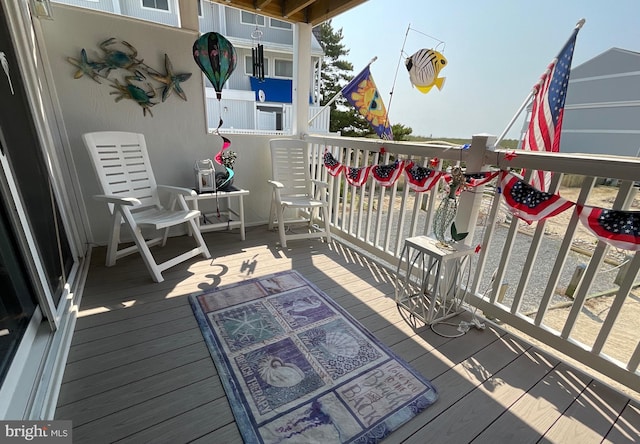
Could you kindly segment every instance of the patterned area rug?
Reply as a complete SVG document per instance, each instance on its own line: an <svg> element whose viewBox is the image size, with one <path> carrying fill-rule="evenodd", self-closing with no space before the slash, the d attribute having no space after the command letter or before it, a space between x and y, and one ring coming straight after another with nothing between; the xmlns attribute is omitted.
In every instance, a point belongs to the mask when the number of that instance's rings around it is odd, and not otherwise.
<svg viewBox="0 0 640 444"><path fill-rule="evenodd" d="M295 271L288 271L221 287L212 292L190 296L191 304L220 376L239 428L246 443L371 443L379 441L433 403L437 397L437 392L430 382L414 371L333 301Z"/></svg>

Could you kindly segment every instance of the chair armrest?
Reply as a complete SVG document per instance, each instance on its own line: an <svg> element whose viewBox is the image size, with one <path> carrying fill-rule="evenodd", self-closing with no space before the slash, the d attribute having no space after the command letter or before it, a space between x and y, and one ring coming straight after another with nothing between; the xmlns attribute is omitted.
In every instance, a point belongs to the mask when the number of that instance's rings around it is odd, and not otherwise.
<svg viewBox="0 0 640 444"><path fill-rule="evenodd" d="M274 188L278 188L279 189L284 188L284 185L280 182L273 180L268 180L268 183L272 185Z"/></svg>
<svg viewBox="0 0 640 444"><path fill-rule="evenodd" d="M192 189L181 187L162 185L157 185L158 190L162 190L170 193L179 194L185 196L197 196L197 193Z"/></svg>
<svg viewBox="0 0 640 444"><path fill-rule="evenodd" d="M125 198L109 195L94 195L93 198L100 201L117 205L132 206L139 206L142 204L138 199L134 198Z"/></svg>
<svg viewBox="0 0 640 444"><path fill-rule="evenodd" d="M327 182L315 179L311 179L311 183L312 181L316 186L321 187L327 188L329 186Z"/></svg>

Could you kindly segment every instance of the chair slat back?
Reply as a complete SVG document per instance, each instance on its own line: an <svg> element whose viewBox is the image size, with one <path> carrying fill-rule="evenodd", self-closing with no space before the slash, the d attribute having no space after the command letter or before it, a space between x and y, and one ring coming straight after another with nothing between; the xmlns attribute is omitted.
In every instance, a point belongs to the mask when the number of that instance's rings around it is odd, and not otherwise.
<svg viewBox="0 0 640 444"><path fill-rule="evenodd" d="M312 184L310 174L310 161L308 144L303 141L288 139L272 139L270 143L273 179L282 183L285 187L281 191L281 195L290 196L312 196Z"/></svg>
<svg viewBox="0 0 640 444"><path fill-rule="evenodd" d="M84 134L83 139L88 150L103 193L120 197L131 197L139 199L144 207L153 206L159 206L156 181L151 166L144 135L136 133L107 131L109 132L96 132Z"/></svg>

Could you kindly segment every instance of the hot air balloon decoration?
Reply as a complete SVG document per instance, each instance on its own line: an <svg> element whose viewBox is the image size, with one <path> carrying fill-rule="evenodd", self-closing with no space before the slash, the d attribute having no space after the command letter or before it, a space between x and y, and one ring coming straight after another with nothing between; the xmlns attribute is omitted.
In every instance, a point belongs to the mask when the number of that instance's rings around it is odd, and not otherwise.
<svg viewBox="0 0 640 444"><path fill-rule="evenodd" d="M196 63L212 84L215 90L218 101L220 113L219 123L216 132L223 140L222 148L215 157L215 161L220 165L223 165L222 158L223 151L231 146L231 141L218 132L223 123L221 109L222 88L236 67L236 54L235 49L231 43L223 36L215 32L210 32L204 34L194 42L193 49L193 56ZM217 188L220 189L230 186L234 175L233 169L225 166L226 171L225 176L220 178L216 177Z"/></svg>
<svg viewBox="0 0 640 444"><path fill-rule="evenodd" d="M221 101L222 93L222 88L236 67L236 54L235 49L231 43L223 36L215 32L210 32L203 35L194 42L193 49L194 60L210 81L216 91L217 99Z"/></svg>

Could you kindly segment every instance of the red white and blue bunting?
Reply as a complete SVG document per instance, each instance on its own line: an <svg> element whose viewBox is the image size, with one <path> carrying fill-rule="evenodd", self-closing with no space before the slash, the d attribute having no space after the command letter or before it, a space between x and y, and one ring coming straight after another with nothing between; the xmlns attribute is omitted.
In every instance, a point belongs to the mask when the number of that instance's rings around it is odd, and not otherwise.
<svg viewBox="0 0 640 444"><path fill-rule="evenodd" d="M504 199L512 214L529 224L533 222L545 219L556 215L563 212L575 204L563 198L556 194L552 194L540 191L507 171L502 171L501 176L501 188Z"/></svg>
<svg viewBox="0 0 640 444"><path fill-rule="evenodd" d="M634 251L640 251L640 212L615 210L579 205L563 198L559 195L540 191L510 172L505 170L491 172L465 173L465 188L471 188L487 184L500 174L498 193L502 194L509 211L516 217L529 224L555 216L575 206L581 222L600 240L617 248ZM346 167L336 160L328 150L323 155L324 164L330 174L335 177L344 172L347 182L354 186L364 186L370 174L381 186L388 187L393 186L404 171L408 187L415 192L425 192L431 190L442 177L448 184L451 180L451 175L431 168L420 166L411 161L398 161L388 165L371 165L363 167Z"/></svg>

